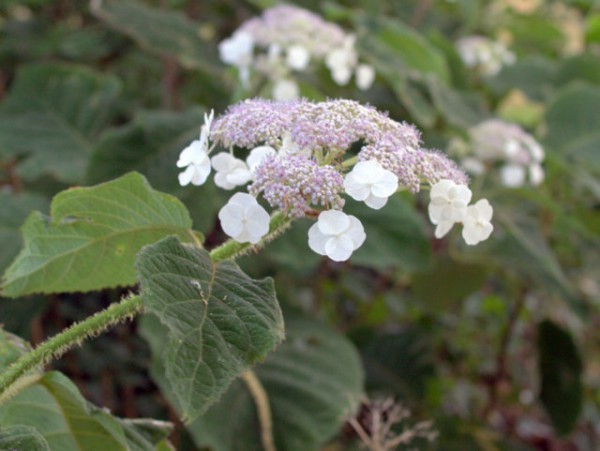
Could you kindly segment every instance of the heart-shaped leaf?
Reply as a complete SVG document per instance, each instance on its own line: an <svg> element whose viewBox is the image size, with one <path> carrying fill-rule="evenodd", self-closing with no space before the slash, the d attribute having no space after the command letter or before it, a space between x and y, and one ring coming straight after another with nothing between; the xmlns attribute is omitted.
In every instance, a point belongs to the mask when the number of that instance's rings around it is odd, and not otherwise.
<svg viewBox="0 0 600 451"><path fill-rule="evenodd" d="M283 339L284 333L282 316L271 279L254 280L244 274L233 261L224 261L217 264L213 263L207 251L180 243L176 237L169 237L145 248L141 251L137 262L142 290L142 299L147 311L156 315L169 330L169 339L164 352L164 361L167 375L185 420L192 420L202 413L223 394L232 381L256 361L261 360Z"/></svg>
<svg viewBox="0 0 600 451"><path fill-rule="evenodd" d="M130 285L136 282L134 266L135 256L142 246L156 241L168 235L176 234L191 239L191 220L183 204L174 197L153 190L142 175L131 173L116 180L93 187L70 189L58 194L52 201L50 219L37 212L32 213L23 226L24 248L10 267L6 270L2 287L2 295L17 296L34 293L48 293L95 290L122 285Z"/></svg>

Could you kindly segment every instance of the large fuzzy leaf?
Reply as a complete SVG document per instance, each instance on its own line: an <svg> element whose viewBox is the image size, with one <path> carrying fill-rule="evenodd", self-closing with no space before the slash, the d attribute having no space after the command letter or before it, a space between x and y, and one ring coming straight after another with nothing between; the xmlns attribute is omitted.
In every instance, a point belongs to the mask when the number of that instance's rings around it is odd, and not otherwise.
<svg viewBox="0 0 600 451"><path fill-rule="evenodd" d="M133 264L137 253L143 245L154 242L168 235L176 234L182 237L190 237L191 220L184 206L174 197L154 191L143 177L136 173L131 173L116 180L89 188L74 188L58 194L52 202L50 219L37 212L31 214L22 228L25 247L5 273L1 292L7 296L18 296L34 293L47 293L94 290L117 286L134 284L136 280Z"/></svg>
<svg viewBox="0 0 600 451"><path fill-rule="evenodd" d="M0 226L0 259L0 273L2 273L18 253L22 244L21 240L20 227L30 212L34 210L42 211L46 210L49 203L47 199L39 195L24 193L0 193Z"/></svg>
<svg viewBox="0 0 600 451"><path fill-rule="evenodd" d="M19 172L25 179L34 179L42 175L49 175L65 183L81 183L85 174L89 158L100 133L108 124L115 110L114 105L120 90L120 84L116 78L75 66L47 65L26 66L19 72L8 96L0 108L0 155L11 155L27 154L27 159L19 166Z"/></svg>
<svg viewBox="0 0 600 451"><path fill-rule="evenodd" d="M154 422L163 425L163 434L148 436L137 430L135 425L114 417L105 411L88 404L71 381L59 372L50 372L41 377L37 382L0 406L0 429L19 427L23 433L23 427L34 430L28 440L42 439L47 443L50 450L71 451L98 451L102 450L127 451L149 451L155 449L155 444L159 443L169 432L171 427L168 423Z"/></svg>
<svg viewBox="0 0 600 451"><path fill-rule="evenodd" d="M264 359L283 338L283 320L271 279L253 280L243 273L233 261L223 261L215 265L206 251L180 243L174 236L142 249L137 263L142 290L142 299L147 311L156 315L169 330L169 339L163 343L166 373L185 420L192 420L202 413L223 394L232 381L256 361Z"/></svg>

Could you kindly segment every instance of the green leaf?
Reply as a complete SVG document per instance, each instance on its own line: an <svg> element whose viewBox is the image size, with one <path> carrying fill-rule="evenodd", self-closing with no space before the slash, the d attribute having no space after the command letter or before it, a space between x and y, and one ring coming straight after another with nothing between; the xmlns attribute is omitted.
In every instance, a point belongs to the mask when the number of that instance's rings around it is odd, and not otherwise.
<svg viewBox="0 0 600 451"><path fill-rule="evenodd" d="M48 443L41 434L40 435L34 427L18 425L0 429L0 449L5 450L12 450L43 451L51 451Z"/></svg>
<svg viewBox="0 0 600 451"><path fill-rule="evenodd" d="M219 62L214 48L202 39L200 25L190 20L180 12L150 7L141 2L129 0L105 0L92 7L93 14L110 26L134 39L139 45L147 50L160 55L174 55L183 66L201 69L219 78L223 76L222 66Z"/></svg>
<svg viewBox="0 0 600 451"><path fill-rule="evenodd" d="M560 435L567 435L574 427L582 409L583 397L582 378L583 364L576 346L571 336L568 332L549 320L545 320L538 325L538 363L541 380L541 388L540 399L550 417L555 430Z"/></svg>
<svg viewBox="0 0 600 451"><path fill-rule="evenodd" d="M65 183L80 183L86 171L88 160L94 147L95 140L111 119L114 111L114 103L120 92L120 84L116 78L96 73L88 69L72 66L48 65L30 65L20 70L8 96L0 108L0 155L14 156L27 153L28 157L19 167L20 176L30 180L47 174Z"/></svg>
<svg viewBox="0 0 600 451"><path fill-rule="evenodd" d="M549 105L545 118L548 132L544 140L548 147L555 149L564 155L576 161L589 169L600 170L600 127L600 110L598 106L600 102L600 87L581 84L577 84L569 86L560 92Z"/></svg>
<svg viewBox="0 0 600 451"><path fill-rule="evenodd" d="M449 87L435 80L430 80L428 85L434 104L444 118L450 124L462 128L468 128L476 124L485 119L488 115L485 111L482 100L477 94L469 92L459 91Z"/></svg>
<svg viewBox="0 0 600 451"><path fill-rule="evenodd" d="M0 273L2 273L18 253L21 248L21 235L19 229L30 212L34 210L46 211L49 203L47 199L38 195L26 193L14 193L0 192L0 250Z"/></svg>
<svg viewBox="0 0 600 451"><path fill-rule="evenodd" d="M223 394L232 381L256 361L261 360L284 338L283 320L271 279L253 280L243 273L235 263L229 260L214 265L207 251L182 244L173 236L141 250L137 263L142 291L142 298L147 311L156 315L169 328L169 341L165 342L164 359L167 376L186 420L192 420L202 413Z"/></svg>
<svg viewBox="0 0 600 451"><path fill-rule="evenodd" d="M585 53L571 57L562 61L556 76L556 81L557 85L565 85L570 82L578 80L579 81L585 81L596 85L600 85L600 61L596 55L593 55Z"/></svg>
<svg viewBox="0 0 600 451"><path fill-rule="evenodd" d="M432 262L431 246L426 231L427 229L422 218L408 202L400 196L392 196L382 210L374 210L364 207L364 204L348 200L345 211L358 217L363 224L367 237L365 242L351 257L352 263L364 265L380 269L401 268L408 271L423 270L429 268Z"/></svg>
<svg viewBox="0 0 600 451"><path fill-rule="evenodd" d="M0 371L4 370L22 355L30 350L30 346L26 341L15 335L0 328Z"/></svg>
<svg viewBox="0 0 600 451"><path fill-rule="evenodd" d="M449 258L441 258L436 261L435 267L431 271L418 273L413 276L411 287L418 300L423 302L430 311L437 312L444 310L450 312L460 305L467 296L481 288L486 278L487 271L484 265L471 264L455 261Z"/></svg>
<svg viewBox="0 0 600 451"><path fill-rule="evenodd" d="M22 391L13 398L0 405L0 428L9 430L16 427L31 429L37 431L27 439L42 438L47 444L48 448L39 448L66 451L94 451L98 450L125 451L148 451L156 449L154 445L165 435L155 436L149 441L150 436L144 436L135 424L113 417L104 410L90 405L81 395L73 383L59 372L48 372L32 386ZM28 450L37 448L20 448Z"/></svg>
<svg viewBox="0 0 600 451"><path fill-rule="evenodd" d="M286 316L286 341L262 363L256 366L254 371L266 391L272 412L273 428L277 449L283 451L300 450L307 451L318 450L339 431L345 420L355 412L362 396L363 375L359 356L349 341L341 335L313 320ZM243 381L235 381L218 403L214 404L203 416L189 425L188 430L199 447L210 447L215 451L243 451L261 448L258 419L254 402ZM169 385L164 376L160 351L165 338L164 326L146 316L141 325L142 333L150 342L153 353L152 375L167 396L174 402Z"/></svg>
<svg viewBox="0 0 600 451"><path fill-rule="evenodd" d="M212 182L207 183L201 187L180 187L177 176L180 169L175 165L179 154L192 140L197 139L202 121L203 108L192 108L183 112L155 111L142 111L137 113L132 122L124 126L108 130L102 137L92 157L87 178L89 183L97 183L114 178L133 170L140 172L146 177L155 189L175 195L186 205L196 228L202 230L210 230L213 226L217 211L226 201L223 190L217 190Z"/></svg>
<svg viewBox="0 0 600 451"><path fill-rule="evenodd" d="M451 76L443 53L420 34L400 21L388 18L363 17L359 15L356 20L357 24L367 28L369 33L365 35L362 44L370 51L363 52L367 57L372 58L376 66L389 67L394 66L413 78L423 78L428 75L433 75L443 82L448 83ZM392 75L387 69L386 75ZM375 54L370 53L374 50Z"/></svg>
<svg viewBox="0 0 600 451"><path fill-rule="evenodd" d="M204 109L195 107L183 112L157 111L139 111L131 122L124 126L108 130L102 137L96 148L92 157L87 177L89 183L99 183L120 176L129 171L142 172L157 189L165 190L178 186L177 175L180 170L175 164L182 149L198 137L203 120Z"/></svg>
<svg viewBox="0 0 600 451"><path fill-rule="evenodd" d="M500 73L494 77L485 80L488 86L494 91L497 96L503 96L512 90L516 89L525 93L528 98L537 101L545 100L554 90L554 84L557 70L556 63L552 60L540 57L528 57L518 61L511 65L503 67Z"/></svg>
<svg viewBox="0 0 600 451"><path fill-rule="evenodd" d="M372 337L361 346L361 352L367 375L367 388L371 390L380 391L384 390L395 394L409 401L416 401L424 398L428 382L435 374L435 357L431 341L423 331L411 328L406 328L393 333L378 333Z"/></svg>
<svg viewBox="0 0 600 451"><path fill-rule="evenodd" d="M540 286L558 291L561 295L573 300L574 292L571 285L552 250L540 232L538 224L525 214L513 218L508 211L498 208L495 212L496 218L505 228L505 233L498 233L496 237L486 245L480 247L478 251L473 250L470 252L481 252L489 260L497 261L500 266L519 272L520 277L527 276L534 278Z"/></svg>
<svg viewBox="0 0 600 451"><path fill-rule="evenodd" d="M157 450L161 449L160 446L164 444L167 438L173 429L173 424L168 422L151 419L126 419L116 418L123 429L125 435L128 442L129 449L132 451L142 451L149 448L156 449L151 445L156 445Z"/></svg>
<svg viewBox="0 0 600 451"><path fill-rule="evenodd" d="M142 175L131 173L116 180L92 187L70 189L58 194L51 203L51 215L49 219L37 212L30 215L23 227L24 248L5 274L2 288L4 296L18 296L35 293L48 293L95 290L122 285L132 285L137 281L133 263L140 248L173 233L191 239L191 221L184 206L174 197L153 190Z"/></svg>

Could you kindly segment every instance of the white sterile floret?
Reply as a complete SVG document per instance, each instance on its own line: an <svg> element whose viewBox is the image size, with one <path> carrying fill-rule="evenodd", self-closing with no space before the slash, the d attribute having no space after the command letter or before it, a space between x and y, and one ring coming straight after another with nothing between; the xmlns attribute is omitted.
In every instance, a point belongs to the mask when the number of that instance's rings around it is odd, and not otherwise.
<svg viewBox="0 0 600 451"><path fill-rule="evenodd" d="M248 33L238 31L231 37L222 41L219 45L219 51L221 60L225 63L235 66L239 69L240 77L243 85L247 87L249 84L250 73L249 68L252 63L254 46L254 38Z"/></svg>
<svg viewBox="0 0 600 451"><path fill-rule="evenodd" d="M245 184L251 180L252 175L248 167L244 161L236 158L232 155L223 151L211 158L212 166L217 172L214 179L217 186L223 189L229 190Z"/></svg>
<svg viewBox="0 0 600 451"><path fill-rule="evenodd" d="M471 198L472 193L466 185L460 185L448 179L443 179L433 185L430 194L430 202L428 211L431 222L437 226L435 232L436 238L441 238L451 229L454 223L462 221Z"/></svg>
<svg viewBox="0 0 600 451"><path fill-rule="evenodd" d="M541 165L539 164L533 164L529 166L529 178L532 185L536 186L542 183L544 179L545 176L544 171Z"/></svg>
<svg viewBox="0 0 600 451"><path fill-rule="evenodd" d="M383 168L380 163L374 160L360 161L353 167L352 171L347 174L344 180L344 188L347 194L354 199L360 201L364 201L367 206L374 209L381 209L387 202L388 198L396 192L398 188L398 177L390 171Z"/></svg>
<svg viewBox="0 0 600 451"><path fill-rule="evenodd" d="M462 235L465 241L469 245L475 245L482 241L486 240L490 235L493 230L493 226L490 221L491 221L493 214L493 209L486 199L481 199L476 203L468 207L467 208L463 221L464 229L463 227Z"/></svg>
<svg viewBox="0 0 600 451"><path fill-rule="evenodd" d="M352 76L352 71L356 64L357 60L357 56L354 48L355 36L351 35L346 38L343 45L329 53L326 57L326 66L330 69L333 80L339 85L346 85Z"/></svg>
<svg viewBox="0 0 600 451"><path fill-rule="evenodd" d="M259 205L256 199L248 193L239 192L233 195L224 207L221 208L218 215L222 229L225 233L236 241L242 243L248 243L256 244L264 236L268 233L270 218L268 213L263 207Z"/></svg>
<svg viewBox="0 0 600 451"><path fill-rule="evenodd" d="M265 158L276 155L277 151L273 148L269 146L265 145L263 146L259 146L252 149L246 160L246 163L251 173L254 174L258 166L263 162Z"/></svg>
<svg viewBox="0 0 600 451"><path fill-rule="evenodd" d="M298 98L300 93L299 88L297 84L294 80L288 79L279 79L274 84L272 93L274 99L280 101L284 101L293 100Z"/></svg>
<svg viewBox="0 0 600 451"><path fill-rule="evenodd" d="M366 90L370 88L373 83L375 79L375 71L373 67L369 65L365 64L359 64L356 70L356 83L357 87L361 90Z"/></svg>
<svg viewBox="0 0 600 451"><path fill-rule="evenodd" d="M240 67L241 66L248 66L252 61L252 57L254 46L254 39L249 33L241 32L236 32L231 37L224 40L219 44L219 52L221 60L225 63Z"/></svg>
<svg viewBox="0 0 600 451"><path fill-rule="evenodd" d="M310 54L307 48L301 45L298 44L290 46L287 50L287 56L286 60L288 67L295 70L302 71L306 69L310 61Z"/></svg>
<svg viewBox="0 0 600 451"><path fill-rule="evenodd" d="M357 218L337 210L330 210L321 212L316 223L309 229L308 236L309 238L308 243L310 248L315 252L321 255L325 255L335 261L344 261L348 259L354 251L362 245L366 238L363 226Z"/></svg>
<svg viewBox="0 0 600 451"><path fill-rule="evenodd" d="M190 144L180 153L179 158L176 164L178 168L187 168L178 175L180 185L185 186L191 183L194 185L202 185L206 180L211 170L210 160L208 156L209 137L210 129L214 116L214 112L212 109L209 115L204 114L204 123L201 129L199 140L195 140Z"/></svg>

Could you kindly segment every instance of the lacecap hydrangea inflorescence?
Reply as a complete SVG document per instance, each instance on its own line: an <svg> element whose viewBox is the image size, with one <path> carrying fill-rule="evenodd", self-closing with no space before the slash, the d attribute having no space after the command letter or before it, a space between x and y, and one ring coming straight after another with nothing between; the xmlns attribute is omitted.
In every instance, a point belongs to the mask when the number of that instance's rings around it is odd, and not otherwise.
<svg viewBox="0 0 600 451"><path fill-rule="evenodd" d="M247 187L247 192L237 192L220 211L219 216L223 230L236 241L257 244L268 231L269 215L257 200L261 196L273 209L281 211L290 218L314 217L318 220L309 231L309 246L316 252L337 261L346 260L366 239L363 226L357 218L343 212L346 196L365 203L368 208L383 209L389 197L400 190L416 193L423 187L431 187L429 217L436 226L435 236L441 238L457 223L463 223L463 237L468 244L475 244L488 238L493 228L491 224L492 209L486 199L469 206L472 194L467 185L468 177L454 162L441 152L422 148L419 130L411 124L396 121L372 107L350 100L333 100L314 102L305 100L279 101L251 99L232 106L222 115L213 121L213 114L206 115L200 138L182 151L177 165L184 169L179 178L181 185L204 183L212 170L216 171L215 185L227 190L242 186ZM217 145L228 150L210 155ZM357 155L348 151L358 146Z"/></svg>
<svg viewBox="0 0 600 451"><path fill-rule="evenodd" d="M362 90L369 89L375 78L375 72L372 66L360 62L355 47L356 35L346 32L335 23L328 22L313 12L291 5L279 5L266 10L261 16L250 19L241 25L231 36L220 43L219 52L222 61L237 68L243 85L249 88L252 71L260 73L272 83L272 97L277 100L291 100L299 97L299 88L294 75L305 71L324 61L336 85L347 85L354 75L356 86Z"/></svg>

